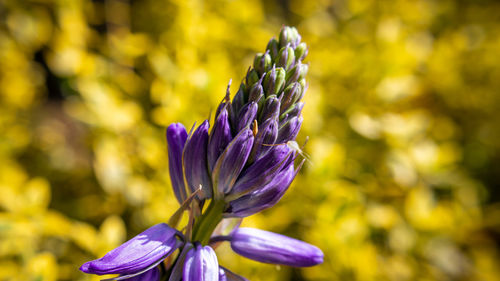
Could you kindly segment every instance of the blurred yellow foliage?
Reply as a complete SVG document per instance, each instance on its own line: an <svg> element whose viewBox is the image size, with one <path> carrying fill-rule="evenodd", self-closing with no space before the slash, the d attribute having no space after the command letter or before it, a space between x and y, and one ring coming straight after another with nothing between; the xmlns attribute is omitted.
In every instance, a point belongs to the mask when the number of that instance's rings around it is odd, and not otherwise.
<svg viewBox="0 0 500 281"><path fill-rule="evenodd" d="M99 257L156 222L165 222L177 207L169 181L164 130L171 122L183 122L187 127L206 118L222 98L229 79L234 79L231 89L234 94L255 53L262 51L283 24L296 26L310 48L306 62L310 62L309 89L305 97L304 122L299 142L309 135L310 141L305 150L311 157L282 201L275 207L245 220L243 224L278 232L316 244L325 252L325 263L314 268L299 269L261 264L236 256L226 244L217 249L221 264L252 280L500 280L500 192L500 126L500 22L498 1L435 1L287 0L283 1L69 0L0 1L0 280L97 280L101 277L81 274L77 269L83 262Z"/></svg>

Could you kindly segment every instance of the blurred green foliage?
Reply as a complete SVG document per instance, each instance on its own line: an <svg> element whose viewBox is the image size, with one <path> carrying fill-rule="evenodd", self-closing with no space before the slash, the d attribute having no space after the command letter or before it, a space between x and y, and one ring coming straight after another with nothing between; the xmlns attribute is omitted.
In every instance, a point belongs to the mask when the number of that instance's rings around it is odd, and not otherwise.
<svg viewBox="0 0 500 281"><path fill-rule="evenodd" d="M283 24L296 26L310 48L306 61L310 63L309 90L305 98L304 123L299 139L311 138L305 150L312 157L281 202L275 207L245 220L244 224L285 234L316 244L325 252L325 263L317 267L302 269L264 265L238 257L226 245L217 249L220 263L252 280L499 280L500 202L500 4L496 1L433 1L287 0L281 1L79 0L0 0L0 280L100 280L76 270L83 262L98 257L153 224L166 221L177 207L169 182L164 131L168 124L179 121L189 126L206 118L223 97L228 80L242 79L256 52L262 51ZM233 94L239 83L233 83Z"/></svg>

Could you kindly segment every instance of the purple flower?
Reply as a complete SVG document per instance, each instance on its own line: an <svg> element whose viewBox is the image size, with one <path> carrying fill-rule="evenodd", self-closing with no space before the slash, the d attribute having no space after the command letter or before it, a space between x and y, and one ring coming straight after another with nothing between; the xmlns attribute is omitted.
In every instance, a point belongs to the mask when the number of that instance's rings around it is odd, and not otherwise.
<svg viewBox="0 0 500 281"><path fill-rule="evenodd" d="M274 233L257 229L249 228L239 228L231 234L231 248L237 253L243 256L260 262L285 265L300 267L314 266L323 262L323 252L318 248L305 242Z"/></svg>
<svg viewBox="0 0 500 281"><path fill-rule="evenodd" d="M186 191L184 183L184 179L182 167L182 153L188 136L185 127L180 123L175 123L170 125L167 129L166 135L167 139L170 177L174 192L175 195L179 203L181 203L185 201L187 197Z"/></svg>
<svg viewBox="0 0 500 281"><path fill-rule="evenodd" d="M197 242L194 247L187 253L184 263L183 277L183 281L218 281L219 277L219 267L217 257L213 249L209 246L202 246Z"/></svg>
<svg viewBox="0 0 500 281"><path fill-rule="evenodd" d="M274 175L272 180L261 188L257 189L252 192L230 202L229 206L226 210L225 217L246 217L273 206L280 200L293 180L299 169L294 170L293 162L282 171Z"/></svg>
<svg viewBox="0 0 500 281"><path fill-rule="evenodd" d="M187 140L183 152L183 164L186 181L191 192L197 191L202 186L202 192L201 199L210 198L212 195L212 188L207 163L207 155L208 135L209 125L208 121L204 121Z"/></svg>
<svg viewBox="0 0 500 281"><path fill-rule="evenodd" d="M102 258L84 263L79 269L84 272L101 275L106 274L118 274L125 275L129 278L141 274L157 265L184 243L177 238L183 234L170 227L166 224L162 223L154 226L146 230L123 244L117 248L109 252Z"/></svg>
<svg viewBox="0 0 500 281"><path fill-rule="evenodd" d="M212 176L215 189L218 196L222 197L231 190L244 166L251 151L254 139L251 129L245 129L240 132L231 142L216 162Z"/></svg>

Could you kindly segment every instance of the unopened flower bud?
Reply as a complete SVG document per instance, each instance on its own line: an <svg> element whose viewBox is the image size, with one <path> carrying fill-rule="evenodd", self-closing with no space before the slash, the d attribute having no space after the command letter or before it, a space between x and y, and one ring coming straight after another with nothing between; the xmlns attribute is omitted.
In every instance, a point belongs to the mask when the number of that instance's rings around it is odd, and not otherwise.
<svg viewBox="0 0 500 281"><path fill-rule="evenodd" d="M279 48L279 44L277 40L274 38L272 38L269 42L266 48L269 53L271 57L272 58L276 58L278 55Z"/></svg>
<svg viewBox="0 0 500 281"><path fill-rule="evenodd" d="M248 101L251 102L259 102L259 101L264 95L263 87L262 86L260 82L255 82L250 89L249 94Z"/></svg>
<svg viewBox="0 0 500 281"><path fill-rule="evenodd" d="M287 87L284 91L281 100L280 113L284 112L289 108L297 101L301 94L301 90L302 90L301 86L299 83L295 82Z"/></svg>
<svg viewBox="0 0 500 281"><path fill-rule="evenodd" d="M252 69L247 73L246 80L247 85L252 85L258 81L259 81L259 75L255 69Z"/></svg>
<svg viewBox="0 0 500 281"><path fill-rule="evenodd" d="M261 53L260 53L255 56L253 65L255 70L256 70L260 77L263 73L264 73L269 69L270 69L272 61L271 58L271 57L267 52L263 54Z"/></svg>
<svg viewBox="0 0 500 281"><path fill-rule="evenodd" d="M274 87L273 92L268 92L271 94L278 95L283 89L285 85L286 77L286 71L282 68L280 67L276 69L276 78Z"/></svg>
<svg viewBox="0 0 500 281"><path fill-rule="evenodd" d="M280 102L278 98L274 95L270 95L272 96L267 97L260 113L259 118L259 119L262 123L271 118L278 118L279 114Z"/></svg>
<svg viewBox="0 0 500 281"><path fill-rule="evenodd" d="M277 66L284 67L282 68L289 69L295 62L295 56L294 51L288 44L287 46L282 48L279 53L277 59L277 63L276 61Z"/></svg>
<svg viewBox="0 0 500 281"><path fill-rule="evenodd" d="M283 27L280 33L279 42L279 44L280 48L284 47L288 44L289 44L294 48L298 45L301 39L300 35L298 33L297 29L294 27Z"/></svg>
<svg viewBox="0 0 500 281"><path fill-rule="evenodd" d="M303 60L307 54L308 52L308 48L306 44L306 43L303 42L299 44L298 45L295 49L295 56L297 59L298 60Z"/></svg>

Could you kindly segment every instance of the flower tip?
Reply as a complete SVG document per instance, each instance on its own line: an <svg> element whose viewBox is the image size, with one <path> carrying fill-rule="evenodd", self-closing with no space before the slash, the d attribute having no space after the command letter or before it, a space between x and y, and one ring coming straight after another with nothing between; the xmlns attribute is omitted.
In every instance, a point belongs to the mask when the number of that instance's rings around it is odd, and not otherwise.
<svg viewBox="0 0 500 281"><path fill-rule="evenodd" d="M91 262L87 262L83 264L79 269L81 271L85 273L90 273L89 271L89 267Z"/></svg>

